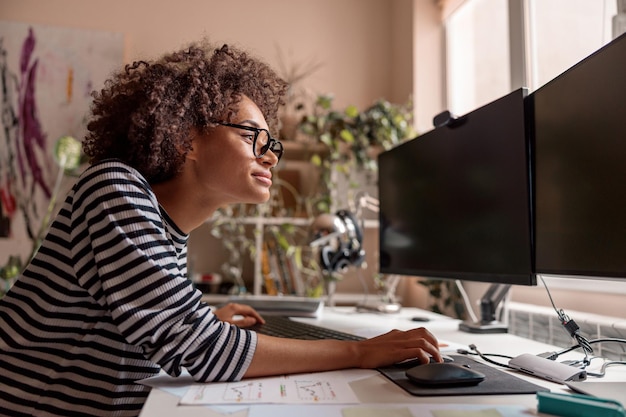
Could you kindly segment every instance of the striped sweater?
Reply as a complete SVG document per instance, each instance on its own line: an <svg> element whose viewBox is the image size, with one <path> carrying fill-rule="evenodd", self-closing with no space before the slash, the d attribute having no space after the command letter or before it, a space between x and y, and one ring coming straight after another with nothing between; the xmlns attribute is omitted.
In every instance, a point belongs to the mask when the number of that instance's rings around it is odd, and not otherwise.
<svg viewBox="0 0 626 417"><path fill-rule="evenodd" d="M186 277L187 235L180 231L160 206L148 183L137 171L120 162L111 160L91 166L83 173L65 201L40 249L11 290L0 302L0 415L21 416L78 415L91 416L133 416L138 415L150 389L134 381L155 375L161 369L173 376L178 376L185 367L197 381L230 381L240 379L250 364L256 345L256 334L218 320Z"/></svg>

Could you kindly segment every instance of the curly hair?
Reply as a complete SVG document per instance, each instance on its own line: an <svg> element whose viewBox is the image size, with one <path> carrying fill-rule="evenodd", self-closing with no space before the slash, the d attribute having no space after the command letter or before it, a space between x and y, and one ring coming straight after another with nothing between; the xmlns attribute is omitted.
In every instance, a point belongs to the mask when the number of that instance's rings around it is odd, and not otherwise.
<svg viewBox="0 0 626 417"><path fill-rule="evenodd" d="M91 119L87 126L88 132L83 143L83 150L92 164L110 158L120 159L140 171L151 184L169 180L179 172L191 147L190 131L195 128L204 133L215 127L217 121L231 121L236 114L238 104L244 94L257 104L264 116L272 133L276 133L278 126L278 108L285 103L283 99L287 85L268 65L245 52L226 45L215 49L206 39L192 44L186 49L167 54L154 61L138 61L130 64L107 80L103 89L92 94Z"/></svg>

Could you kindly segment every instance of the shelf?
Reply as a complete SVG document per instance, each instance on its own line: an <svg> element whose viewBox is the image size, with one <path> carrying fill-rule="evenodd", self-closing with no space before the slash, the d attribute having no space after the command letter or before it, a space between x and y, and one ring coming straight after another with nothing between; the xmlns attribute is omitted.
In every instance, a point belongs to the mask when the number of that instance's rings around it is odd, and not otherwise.
<svg viewBox="0 0 626 417"><path fill-rule="evenodd" d="M289 224L296 227L309 228L314 219L310 218L288 217L279 217L265 216L260 214L256 216L231 217L230 220L238 224L246 225L254 228L254 240L255 252L259 255L254 257L253 264L253 286L252 293L255 295L262 295L263 278L261 254L265 238L265 227L278 226ZM366 219L363 224L363 229L374 229L378 227L378 220L368 220ZM216 219L209 219L206 224L210 224Z"/></svg>
<svg viewBox="0 0 626 417"><path fill-rule="evenodd" d="M253 217L248 217L234 218L233 221L243 224L255 225L259 224L268 225L273 225L292 224L298 226L308 226L312 223L312 219L305 218L283 217L273 217L255 216Z"/></svg>
<svg viewBox="0 0 626 417"><path fill-rule="evenodd" d="M308 218L282 217L249 216L251 217L239 217L231 219L235 222L246 225L276 225L291 224L297 226L310 226L313 220ZM370 219L366 219L363 226L367 229L378 227L378 220ZM211 223L212 219L207 222Z"/></svg>
<svg viewBox="0 0 626 417"><path fill-rule="evenodd" d="M334 294L333 300L337 306L354 306L360 303L365 299L376 299L377 296L373 294L353 293L341 293L339 292ZM212 294L204 293L201 300L212 306L219 306L228 302L234 296L222 294ZM321 298L326 301L326 295Z"/></svg>

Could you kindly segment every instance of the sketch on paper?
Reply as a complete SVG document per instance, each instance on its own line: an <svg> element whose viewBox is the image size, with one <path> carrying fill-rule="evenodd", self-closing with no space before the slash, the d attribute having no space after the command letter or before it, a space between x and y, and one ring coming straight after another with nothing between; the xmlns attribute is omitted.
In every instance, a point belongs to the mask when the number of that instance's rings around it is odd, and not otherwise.
<svg viewBox="0 0 626 417"><path fill-rule="evenodd" d="M53 148L58 137L69 135L81 140L86 131L85 120L91 101L91 91L102 87L111 72L119 67L123 60L123 39L122 34L0 21L0 266L4 265L10 256L16 256L26 262L43 221L58 170L53 158Z"/></svg>
<svg viewBox="0 0 626 417"><path fill-rule="evenodd" d="M330 372L287 375L273 377L249 379L236 382L212 383L205 384L197 383L191 385L181 399L180 404L189 405L212 404L210 405L243 404L346 404L358 403L358 399L350 386L345 374L340 371L328 371Z"/></svg>

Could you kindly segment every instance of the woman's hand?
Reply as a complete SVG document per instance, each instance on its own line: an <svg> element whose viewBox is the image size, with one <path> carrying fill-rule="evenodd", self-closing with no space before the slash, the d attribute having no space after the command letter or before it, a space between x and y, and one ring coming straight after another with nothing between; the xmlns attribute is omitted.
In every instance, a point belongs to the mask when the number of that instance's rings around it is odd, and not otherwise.
<svg viewBox="0 0 626 417"><path fill-rule="evenodd" d="M243 328L252 326L258 323L265 323L265 321L257 311L248 305L234 303L230 303L214 311L214 314L222 321L236 325Z"/></svg>
<svg viewBox="0 0 626 417"><path fill-rule="evenodd" d="M419 358L421 363L428 363L431 356L435 361L442 362L443 360L439 351L439 345L437 340L426 328L418 328L406 331L394 330L373 338L358 342L357 354L358 366L364 368L374 368L400 362L407 359Z"/></svg>

